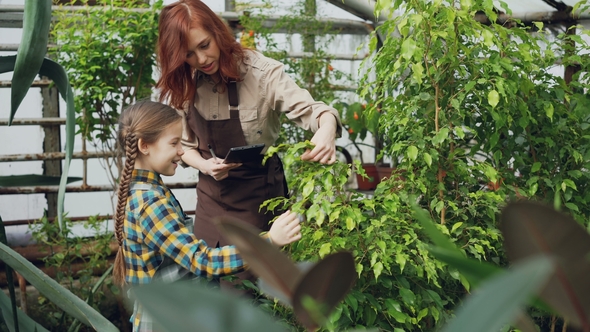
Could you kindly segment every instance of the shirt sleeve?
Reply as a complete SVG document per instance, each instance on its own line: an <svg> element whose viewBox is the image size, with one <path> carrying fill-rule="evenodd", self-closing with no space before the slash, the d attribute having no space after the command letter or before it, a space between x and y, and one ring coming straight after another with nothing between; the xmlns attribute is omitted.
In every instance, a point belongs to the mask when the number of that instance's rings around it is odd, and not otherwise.
<svg viewBox="0 0 590 332"><path fill-rule="evenodd" d="M217 248L208 247L205 241L199 239L192 233L179 221L181 217L165 196L159 196L152 199L141 211L140 217L144 241L147 246L171 258L178 264L199 276L213 278L234 274L244 270L245 264L234 245Z"/></svg>
<svg viewBox="0 0 590 332"><path fill-rule="evenodd" d="M184 150L195 149L198 147L198 139L195 133L192 132L192 130L188 124L187 117L187 112L190 110L186 109L184 111L180 112L182 116L182 122L183 132L181 140L182 145Z"/></svg>
<svg viewBox="0 0 590 332"><path fill-rule="evenodd" d="M342 133L342 126L340 117L337 110L320 101L315 101L309 92L305 89L299 87L296 83L284 70L284 65L276 61L272 61L266 70L265 81L266 98L271 108L285 113L288 119L304 129L316 132L319 127L319 118L322 113L327 112L331 113L335 117L337 124L337 137L341 137Z"/></svg>

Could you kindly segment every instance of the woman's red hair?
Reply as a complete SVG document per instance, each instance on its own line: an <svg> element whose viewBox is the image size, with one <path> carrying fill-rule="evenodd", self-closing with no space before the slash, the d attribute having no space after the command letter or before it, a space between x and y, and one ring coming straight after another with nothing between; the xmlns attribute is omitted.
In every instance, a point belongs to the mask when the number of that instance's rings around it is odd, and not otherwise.
<svg viewBox="0 0 590 332"><path fill-rule="evenodd" d="M220 50L219 69L220 75L223 81L236 80L241 80L239 73L239 64L245 56L244 48L235 38L232 32L219 16L212 11L208 6L199 0L181 0L164 7L160 14L159 23L159 32L157 46L157 59L161 74L155 88L160 89L160 101L168 101L170 105L178 109L182 109L188 101L192 100L196 92L195 71L185 62L188 46L188 39L190 28L200 28L206 30L215 40Z"/></svg>

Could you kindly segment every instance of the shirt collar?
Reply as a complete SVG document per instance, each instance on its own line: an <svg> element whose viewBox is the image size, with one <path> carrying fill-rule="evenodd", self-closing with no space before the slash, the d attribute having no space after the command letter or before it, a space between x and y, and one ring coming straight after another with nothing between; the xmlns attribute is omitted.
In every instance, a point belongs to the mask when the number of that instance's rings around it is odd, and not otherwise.
<svg viewBox="0 0 590 332"><path fill-rule="evenodd" d="M157 185L164 186L164 184L159 174L153 171L146 170L142 169L134 169L132 173L132 182L140 182Z"/></svg>

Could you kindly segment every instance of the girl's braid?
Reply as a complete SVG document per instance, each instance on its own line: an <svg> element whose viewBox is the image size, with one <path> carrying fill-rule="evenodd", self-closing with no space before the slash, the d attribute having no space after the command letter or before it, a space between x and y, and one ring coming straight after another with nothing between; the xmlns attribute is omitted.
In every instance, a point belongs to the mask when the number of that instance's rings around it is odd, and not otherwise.
<svg viewBox="0 0 590 332"><path fill-rule="evenodd" d="M138 148L136 135L133 133L128 133L125 138L125 158L126 156L125 166L122 171L120 178L118 192L118 200L115 221L115 235L119 245L114 265L114 275L115 283L119 285L125 284L125 262L122 248L123 244L123 228L125 216L125 211L127 200L129 193L129 185L134 166Z"/></svg>

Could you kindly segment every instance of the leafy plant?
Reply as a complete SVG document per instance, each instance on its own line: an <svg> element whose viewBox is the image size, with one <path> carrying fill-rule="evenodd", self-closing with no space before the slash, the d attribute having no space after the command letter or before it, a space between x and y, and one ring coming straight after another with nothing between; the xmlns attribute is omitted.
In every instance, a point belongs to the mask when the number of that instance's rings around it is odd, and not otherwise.
<svg viewBox="0 0 590 332"><path fill-rule="evenodd" d="M155 65L155 46L157 31L158 11L162 5L162 1L156 1L151 7L146 1L138 0L129 1L120 0L114 1L98 0L96 6L89 6L87 0L81 2L84 6L73 12L65 8L56 10L56 21L51 32L57 46L51 53L65 67L69 78L76 90L76 122L81 136L97 149L105 152L104 167L114 186L118 178L118 171L122 166L120 156L116 157L115 134L114 129L123 108L139 99L150 97L154 83L153 72ZM78 5L80 1L71 1Z"/></svg>
<svg viewBox="0 0 590 332"><path fill-rule="evenodd" d="M63 173L59 183L58 196L58 226L61 232L65 232L65 222L63 218L63 204L66 184L69 180L68 175L70 163L73 152L74 130L74 102L72 90L64 70L59 64L45 57L51 17L51 0L36 1L26 0L23 19L23 36L16 56L8 56L0 57L0 74L14 70L12 89L12 98L9 124L11 123L22 100L37 74L49 77L57 86L62 97L66 102L66 135L65 146L66 154ZM7 276L13 268L51 301L66 312L84 323L102 331L118 331L114 326L91 307L34 266L20 255L8 247L6 240L4 226L0 219L0 230L3 235L0 241L0 258L6 265ZM42 331L46 330L17 309L14 294L14 284L9 276L10 304L4 296L0 300L2 311L0 317L0 321L12 331L19 331L21 327L29 331ZM19 184L30 184L32 176L19 178ZM44 181L54 181L54 179L43 177L36 177ZM11 178L3 177L2 180L5 184Z"/></svg>
<svg viewBox="0 0 590 332"><path fill-rule="evenodd" d="M105 278L111 274L112 266L110 267L107 259L111 254L112 232L105 229L104 219L92 217L87 222L77 222L76 225L83 227L85 231L94 235L85 237L73 234L74 223L66 219L66 230L63 234L56 224L44 218L35 223L29 225L32 237L46 255L43 259L45 266L56 272L54 280L82 299L96 310L99 310L98 304L106 298L103 293L104 286L109 287L116 293L116 289L110 279ZM38 311L43 312L46 317L45 322L54 329L68 331L73 331L80 328L80 320L70 317L54 303L50 302L45 296L41 295L38 300ZM103 276L97 280L94 276L97 271L104 271Z"/></svg>
<svg viewBox="0 0 590 332"><path fill-rule="evenodd" d="M59 225L63 225L63 203L65 195L65 187L68 181L68 175L70 163L73 152L74 130L74 112L73 93L67 77L62 67L50 59L45 58L51 15L51 0L34 1L26 0L23 19L23 36L16 56L6 56L0 57L0 73L15 71L11 92L12 99L9 123L10 125L18 108L35 77L39 75L46 76L53 80L58 87L60 95L66 102L66 138L65 147L66 153L63 172L59 184L57 205Z"/></svg>
<svg viewBox="0 0 590 332"><path fill-rule="evenodd" d="M439 259L456 268L467 277L479 283L472 300L468 299L457 313L457 317L446 327L448 331L460 330L497 331L494 327L512 323L527 303L543 310L558 314L573 325L585 331L590 331L590 305L585 277L590 267L587 256L590 251L590 236L586 230L570 216L557 211L546 205L537 202L524 200L508 204L502 211L501 226L505 246L513 268L521 271L508 274L497 267L492 267L466 256L450 242L450 239L439 231L434 223L419 209L415 210L435 245L429 249ZM536 331L535 325L521 323L531 320L520 317L516 324L524 331ZM505 278L513 278L513 282L520 282L521 286L518 290L510 288L515 283L501 282ZM537 295L536 301L531 301L532 295ZM517 301L521 301L520 305L515 305Z"/></svg>

